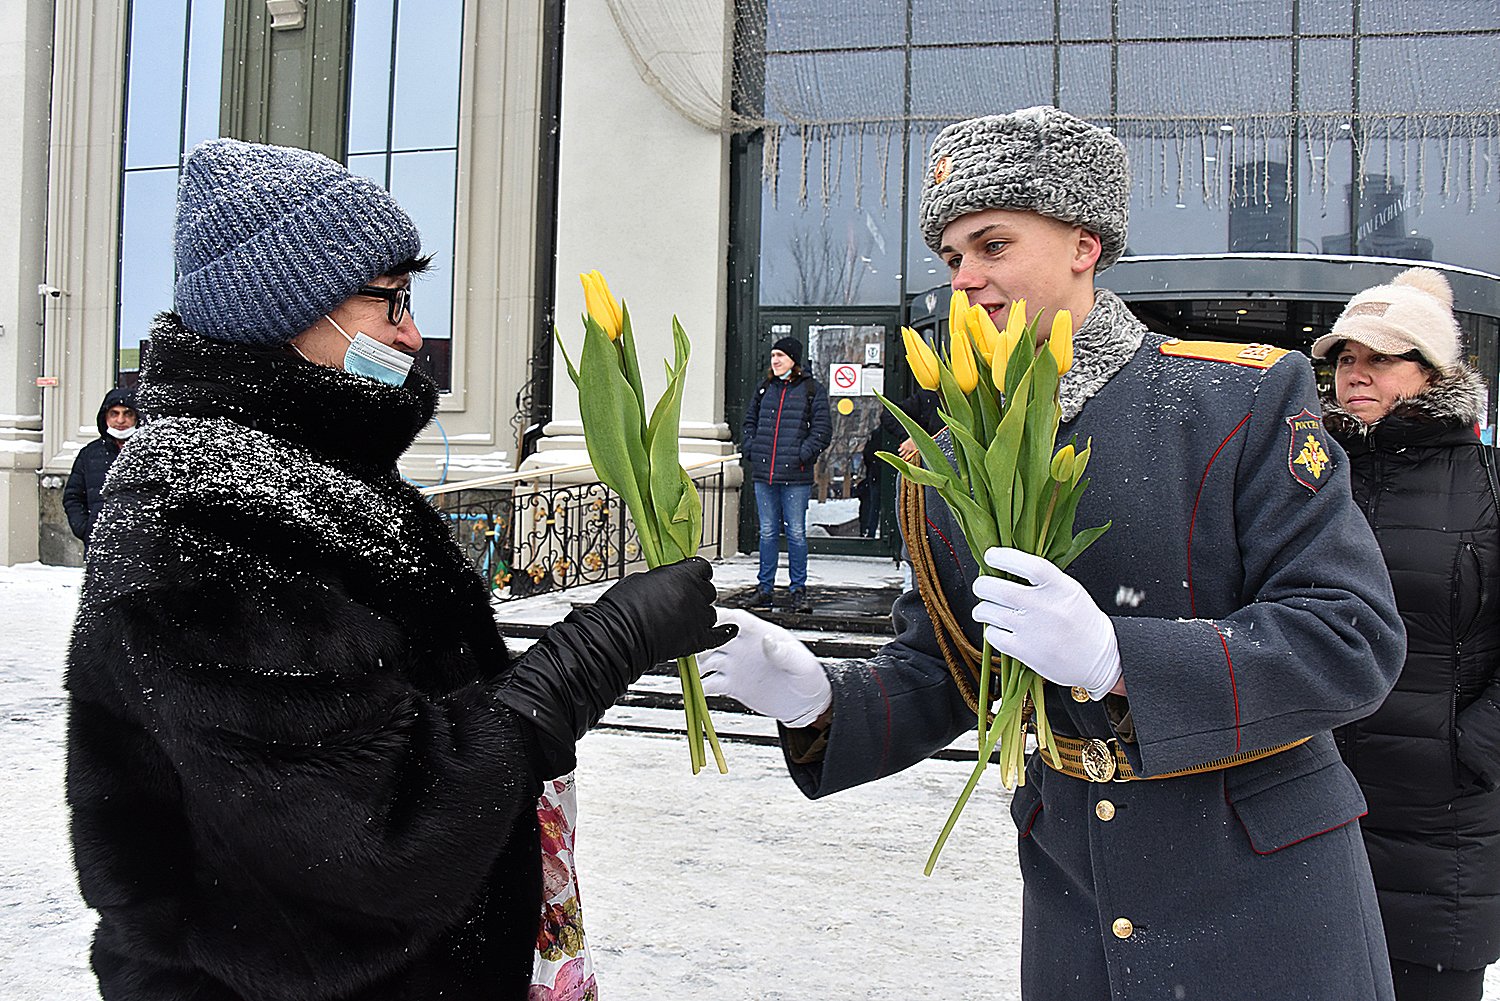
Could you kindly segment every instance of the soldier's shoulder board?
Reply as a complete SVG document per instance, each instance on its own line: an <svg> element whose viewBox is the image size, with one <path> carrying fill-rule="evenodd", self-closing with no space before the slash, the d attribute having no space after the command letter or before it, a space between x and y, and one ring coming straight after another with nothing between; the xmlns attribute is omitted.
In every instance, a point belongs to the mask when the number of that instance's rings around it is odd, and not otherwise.
<svg viewBox="0 0 1500 1001"><path fill-rule="evenodd" d="M1192 341L1171 339L1161 345L1160 353L1167 356L1219 362L1261 369L1268 369L1289 352L1286 350L1263 344L1248 344L1201 340Z"/></svg>

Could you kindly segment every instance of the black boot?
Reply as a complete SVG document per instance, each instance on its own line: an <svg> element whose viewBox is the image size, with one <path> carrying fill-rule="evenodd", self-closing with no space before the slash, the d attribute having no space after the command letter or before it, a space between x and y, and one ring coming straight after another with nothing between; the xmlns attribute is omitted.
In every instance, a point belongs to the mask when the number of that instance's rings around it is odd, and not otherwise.
<svg viewBox="0 0 1500 1001"><path fill-rule="evenodd" d="M809 613L813 611L812 604L805 586L790 589L790 602L792 611L799 613Z"/></svg>

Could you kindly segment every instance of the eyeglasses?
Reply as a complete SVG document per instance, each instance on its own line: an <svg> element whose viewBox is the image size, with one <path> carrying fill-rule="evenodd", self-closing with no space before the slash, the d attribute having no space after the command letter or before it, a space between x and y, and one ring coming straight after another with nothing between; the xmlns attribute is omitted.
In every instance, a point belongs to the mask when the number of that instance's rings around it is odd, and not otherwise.
<svg viewBox="0 0 1500 1001"><path fill-rule="evenodd" d="M369 285L358 287L355 294L385 300L387 304L387 313L389 321L392 325L399 325L404 317L411 312L411 288L397 288Z"/></svg>

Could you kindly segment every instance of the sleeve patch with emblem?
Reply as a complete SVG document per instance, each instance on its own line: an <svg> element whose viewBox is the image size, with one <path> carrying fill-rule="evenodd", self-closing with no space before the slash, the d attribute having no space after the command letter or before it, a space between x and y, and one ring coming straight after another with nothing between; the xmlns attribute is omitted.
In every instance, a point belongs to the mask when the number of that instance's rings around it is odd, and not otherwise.
<svg viewBox="0 0 1500 1001"><path fill-rule="evenodd" d="M1326 483L1333 467L1328 438L1320 416L1305 409L1297 415L1286 418L1290 433L1288 466L1293 478L1315 493Z"/></svg>

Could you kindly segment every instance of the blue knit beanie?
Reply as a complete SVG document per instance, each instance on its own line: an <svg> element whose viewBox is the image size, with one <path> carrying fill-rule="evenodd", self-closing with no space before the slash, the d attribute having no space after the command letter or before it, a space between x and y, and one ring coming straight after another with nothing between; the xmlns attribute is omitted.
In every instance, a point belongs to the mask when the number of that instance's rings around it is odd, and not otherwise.
<svg viewBox="0 0 1500 1001"><path fill-rule="evenodd" d="M175 307L188 329L213 340L261 346L283 345L352 295L357 288L421 253L417 227L385 189L322 155L301 149L249 143L223 138L199 144L185 160L179 185L174 240L176 270Z"/></svg>

